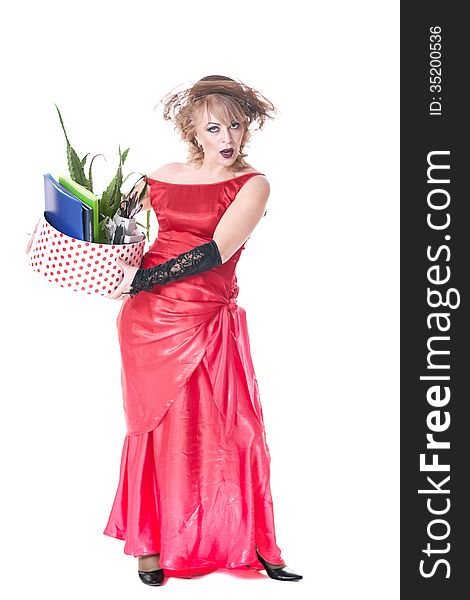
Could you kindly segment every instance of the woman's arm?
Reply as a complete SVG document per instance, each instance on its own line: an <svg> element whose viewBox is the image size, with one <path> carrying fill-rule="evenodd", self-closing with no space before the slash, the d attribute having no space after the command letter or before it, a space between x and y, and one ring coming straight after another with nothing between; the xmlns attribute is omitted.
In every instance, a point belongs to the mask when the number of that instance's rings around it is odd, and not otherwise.
<svg viewBox="0 0 470 600"><path fill-rule="evenodd" d="M223 263L230 259L233 254L246 242L264 214L270 191L269 182L263 175L253 177L245 183L238 193L235 199L226 210L219 222L214 232L213 237L217 244Z"/></svg>
<svg viewBox="0 0 470 600"><path fill-rule="evenodd" d="M33 230L32 234L30 234L30 237L27 244L26 250L26 254L29 254L30 249L32 244L34 240L35 235L40 221L40 219L39 219L36 224Z"/></svg>
<svg viewBox="0 0 470 600"><path fill-rule="evenodd" d="M141 291L148 291L155 285L161 285L209 270L227 261L248 239L263 215L270 192L269 182L262 176L255 176L246 183L238 193L235 199L227 209L220 220L210 241L189 250L159 265L145 269L131 267L122 261L118 264L124 271L124 279L112 295L107 296L112 299L120 299L129 293L132 297Z"/></svg>

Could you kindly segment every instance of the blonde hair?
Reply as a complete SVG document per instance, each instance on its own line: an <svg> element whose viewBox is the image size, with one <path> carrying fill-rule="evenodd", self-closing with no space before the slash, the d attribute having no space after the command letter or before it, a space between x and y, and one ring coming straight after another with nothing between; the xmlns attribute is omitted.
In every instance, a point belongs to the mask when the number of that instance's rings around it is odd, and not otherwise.
<svg viewBox="0 0 470 600"><path fill-rule="evenodd" d="M267 118L274 119L273 113L278 112L272 103L257 91L242 83L221 75L212 75L203 78L190 87L176 92L172 91L159 101L164 104L163 113L164 120L171 120L179 132L182 140L188 143L188 159L198 166L202 165L204 154L202 149L196 142L195 135L197 124L197 118L204 110L212 112L220 121L228 124L235 120L241 123L244 128L239 154L233 165L234 170L242 170L249 166L245 161L247 154L243 152L243 148L250 139L251 135L250 127L253 123L258 123L258 130L263 127Z"/></svg>

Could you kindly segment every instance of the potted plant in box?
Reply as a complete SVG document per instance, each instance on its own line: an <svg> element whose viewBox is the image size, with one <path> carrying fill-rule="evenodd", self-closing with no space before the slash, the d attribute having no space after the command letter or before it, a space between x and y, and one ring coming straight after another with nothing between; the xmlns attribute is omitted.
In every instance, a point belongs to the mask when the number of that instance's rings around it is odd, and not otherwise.
<svg viewBox="0 0 470 600"><path fill-rule="evenodd" d="M39 221L34 232L29 251L29 263L32 268L60 286L87 293L108 296L116 289L124 276L115 259L120 258L132 266L139 266L144 252L145 236L137 229L137 225L145 229L149 240L150 221L148 212L146 226L135 221L135 216L142 206L141 201L146 192L148 184L146 176L141 174L128 194L121 193L121 186L132 173L123 178L123 166L129 152L129 148L122 152L119 146L119 164L116 174L98 199L99 213L97 235L92 242L69 237L65 233L54 228L48 221L45 214ZM83 194L93 195L92 164L97 155L91 159L87 177L85 173L85 166L89 152L81 160L69 141L61 114L56 104L67 145L67 161L70 178L60 177L61 184L65 187L68 182L74 186L68 188L74 196L79 197ZM144 178L146 183L141 191L134 191L135 186Z"/></svg>

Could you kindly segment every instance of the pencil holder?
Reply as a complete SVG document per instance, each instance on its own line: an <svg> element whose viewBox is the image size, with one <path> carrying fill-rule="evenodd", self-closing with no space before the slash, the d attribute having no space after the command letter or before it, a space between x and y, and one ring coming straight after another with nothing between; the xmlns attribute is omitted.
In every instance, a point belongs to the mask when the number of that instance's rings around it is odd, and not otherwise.
<svg viewBox="0 0 470 600"><path fill-rule="evenodd" d="M116 263L116 259L120 258L130 265L139 267L144 253L145 239L134 243L113 245L89 242L69 237L52 226L47 220L45 214L40 220L28 255L30 267L45 279L62 287L79 292L104 296L110 295L118 286L123 278L123 272Z"/></svg>

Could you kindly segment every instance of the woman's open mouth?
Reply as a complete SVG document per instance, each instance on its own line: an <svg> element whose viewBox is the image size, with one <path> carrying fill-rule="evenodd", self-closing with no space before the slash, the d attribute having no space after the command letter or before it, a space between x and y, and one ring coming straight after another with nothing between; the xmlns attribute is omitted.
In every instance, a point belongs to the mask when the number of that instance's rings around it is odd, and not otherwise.
<svg viewBox="0 0 470 600"><path fill-rule="evenodd" d="M234 151L233 148L231 149L223 150L220 152L224 158L228 159L232 157Z"/></svg>

